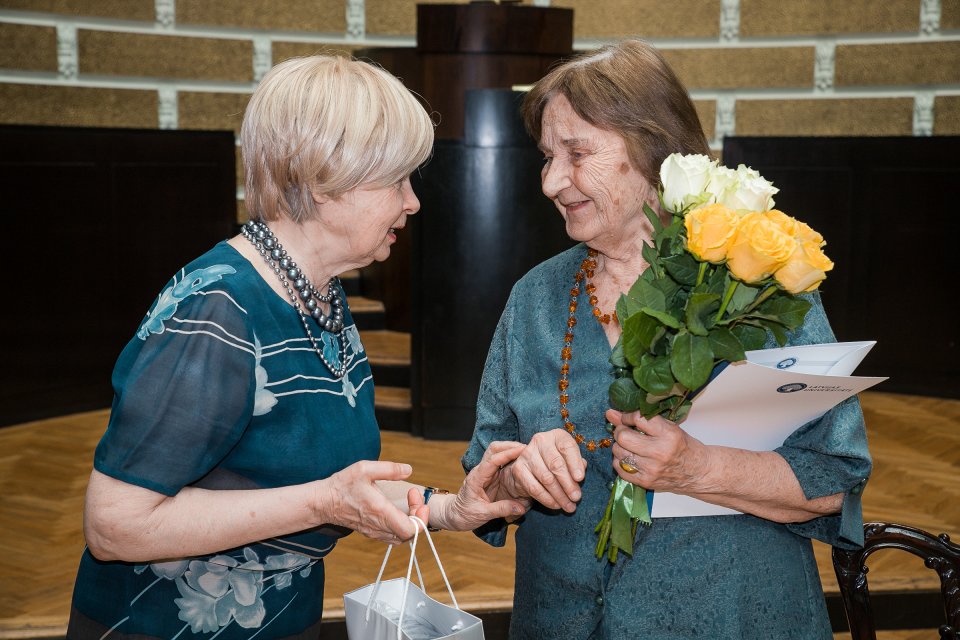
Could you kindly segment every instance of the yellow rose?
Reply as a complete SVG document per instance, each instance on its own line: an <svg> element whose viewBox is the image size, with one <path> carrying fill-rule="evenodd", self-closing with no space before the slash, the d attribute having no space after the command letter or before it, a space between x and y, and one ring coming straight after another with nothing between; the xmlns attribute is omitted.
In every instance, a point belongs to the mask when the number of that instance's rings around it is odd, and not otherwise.
<svg viewBox="0 0 960 640"><path fill-rule="evenodd" d="M797 241L790 235L782 230L778 225L757 212L751 212L741 218L737 233L728 251L728 260L727 265L734 277L746 283L757 283L767 278L781 267L793 253Z"/></svg>
<svg viewBox="0 0 960 640"><path fill-rule="evenodd" d="M695 209L685 215L685 225L687 233L687 246L689 250L698 260L710 262L716 264L722 263L727 257L727 251L736 233L739 220L738 214L732 210L720 204L712 204Z"/></svg>
<svg viewBox="0 0 960 640"><path fill-rule="evenodd" d="M819 243L810 241L798 241L792 255L784 265L774 273L774 277L783 289L794 294L815 290L826 276L826 272L834 267L833 262L822 252Z"/></svg>
<svg viewBox="0 0 960 640"><path fill-rule="evenodd" d="M822 235L812 229L809 225L790 216L776 209L763 212L764 217L778 224L782 230L802 242L808 241L817 243L819 247L824 245Z"/></svg>
<svg viewBox="0 0 960 640"><path fill-rule="evenodd" d="M810 242L815 243L819 248L826 244L822 235L803 222L797 220L797 232L793 236L802 242Z"/></svg>

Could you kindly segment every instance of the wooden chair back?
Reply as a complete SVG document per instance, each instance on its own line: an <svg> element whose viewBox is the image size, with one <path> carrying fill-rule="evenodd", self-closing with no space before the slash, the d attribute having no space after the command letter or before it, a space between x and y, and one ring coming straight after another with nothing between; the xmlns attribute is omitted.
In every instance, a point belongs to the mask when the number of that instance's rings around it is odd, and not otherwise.
<svg viewBox="0 0 960 640"><path fill-rule="evenodd" d="M940 640L960 640L960 547L952 542L946 533L936 536L916 528L897 524L872 522L864 524L865 540L863 548L851 551L834 548L832 554L833 562L848 622L853 640L876 640L876 630L874 625L867 579L867 558L876 550L886 548L901 549L922 558L927 567L937 572L940 578L944 610L947 623L939 627Z"/></svg>

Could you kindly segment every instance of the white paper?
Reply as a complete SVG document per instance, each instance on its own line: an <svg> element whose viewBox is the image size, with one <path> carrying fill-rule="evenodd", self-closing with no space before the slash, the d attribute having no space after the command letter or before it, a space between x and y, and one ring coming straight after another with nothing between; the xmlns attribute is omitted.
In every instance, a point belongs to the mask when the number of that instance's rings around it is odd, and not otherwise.
<svg viewBox="0 0 960 640"><path fill-rule="evenodd" d="M747 352L747 360L729 365L697 395L685 421L679 426L705 444L725 446L757 451L769 451L779 447L790 434L803 425L821 416L837 404L887 379L883 377L858 377L850 375L876 342L872 341L787 347ZM691 497L664 492L654 492L651 514L652 518L739 514L735 510L711 504Z"/></svg>

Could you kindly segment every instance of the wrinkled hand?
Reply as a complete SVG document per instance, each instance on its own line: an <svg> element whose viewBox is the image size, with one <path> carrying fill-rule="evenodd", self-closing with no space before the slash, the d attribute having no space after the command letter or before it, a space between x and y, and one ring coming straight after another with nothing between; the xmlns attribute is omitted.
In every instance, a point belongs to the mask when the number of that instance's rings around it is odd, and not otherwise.
<svg viewBox="0 0 960 640"><path fill-rule="evenodd" d="M431 506L434 513L432 525L442 529L461 531L474 529L493 519L501 518L514 519L524 514L529 509L530 501L521 499L497 499L502 476L501 467L513 461L523 452L525 445L515 442L492 442L478 465L468 474L456 495L435 495L428 505L423 505L423 495L415 489L411 489L407 495L410 512L428 523Z"/></svg>
<svg viewBox="0 0 960 640"><path fill-rule="evenodd" d="M552 509L561 509L572 514L582 494L579 483L583 480L587 462L581 455L579 446L571 435L562 429L536 433L516 461L503 468L502 488L507 496L515 498L529 497Z"/></svg>
<svg viewBox="0 0 960 640"><path fill-rule="evenodd" d="M378 480L404 480L413 472L410 465L384 461L359 461L319 482L317 501L319 511L328 522L355 530L367 537L391 544L398 544L412 538L416 529L415 523L386 497L374 483Z"/></svg>
<svg viewBox="0 0 960 640"><path fill-rule="evenodd" d="M609 409L605 416L616 428L614 434L615 443L612 448L614 470L624 480L648 489L684 494L692 493L706 473L709 455L705 445L688 434L674 423L660 416L649 419L644 419L640 412L624 413ZM621 467L620 462L624 457L631 466L638 470L630 474Z"/></svg>

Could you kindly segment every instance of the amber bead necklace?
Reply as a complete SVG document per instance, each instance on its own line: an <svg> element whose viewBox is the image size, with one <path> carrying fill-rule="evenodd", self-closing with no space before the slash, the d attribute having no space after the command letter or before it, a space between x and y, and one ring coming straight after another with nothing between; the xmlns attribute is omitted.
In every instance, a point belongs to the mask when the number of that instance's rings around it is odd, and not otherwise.
<svg viewBox="0 0 960 640"><path fill-rule="evenodd" d="M570 398L568 393L570 365L574 332L577 321L575 316L582 285L591 305L594 318L602 325L608 325L611 321L618 322L615 311L612 315L603 313L597 305L598 299L595 294L596 288L590 281L597 267L596 257L599 253L593 249L588 249L588 257L582 261L574 279L574 285L571 289L568 310L567 331L564 337L561 352L561 365L558 385L559 393L560 412L564 429L572 435L578 444L584 445L588 451L592 452L599 448L609 448L612 444L612 439L606 436L598 441L594 439L587 440L581 433L577 432L576 427L570 420L570 413L567 406Z"/></svg>

